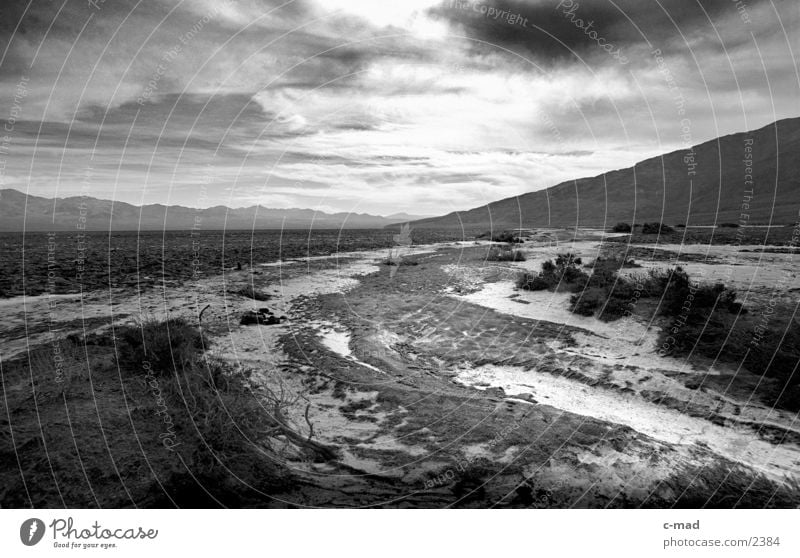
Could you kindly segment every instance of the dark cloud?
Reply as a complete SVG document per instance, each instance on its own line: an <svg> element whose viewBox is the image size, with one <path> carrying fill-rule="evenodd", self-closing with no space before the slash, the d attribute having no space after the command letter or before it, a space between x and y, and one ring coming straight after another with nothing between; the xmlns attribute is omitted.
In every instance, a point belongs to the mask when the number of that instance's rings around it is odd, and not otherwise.
<svg viewBox="0 0 800 558"><path fill-rule="evenodd" d="M644 45L667 49L687 48L680 34L692 36L701 31L712 43L715 39L712 26L718 24L721 18L738 18L737 7L729 0L623 0L487 0L445 0L441 5L431 10L431 14L462 27L469 38L490 44L474 46L480 50L491 49L492 44L528 56L532 56L539 62L551 63L583 57L596 57L601 51L591 32L623 50ZM751 9L765 2L754 0L748 3ZM741 40L741 33L736 36Z"/></svg>
<svg viewBox="0 0 800 558"><path fill-rule="evenodd" d="M418 18L417 3L259 0L106 0L93 9L86 0L0 0L0 47L8 49L0 67L0 117L17 119L9 144L14 150L5 167L4 183L52 196L52 189L80 189L85 167L94 166L93 189L107 198L124 191L136 202L144 183L154 197L162 187L190 203L210 161L219 175L216 203L229 202L229 186L244 198L260 189L278 195L280 204L307 205L319 200L317 192L332 189L331 199L370 199L371 211L406 209L434 213L450 202L464 208L486 197L501 197L630 164L675 146L681 131L672 91L650 51L658 47L684 99L697 141L796 115L797 71L788 50L795 37L781 36L798 28L796 1L745 0L747 24L733 0L579 0L475 0L445 0ZM583 29L588 27L630 59L630 65L621 65ZM185 43L181 39L203 19L203 26ZM388 182L397 185L396 191L376 188ZM23 75L26 95L17 95Z"/></svg>

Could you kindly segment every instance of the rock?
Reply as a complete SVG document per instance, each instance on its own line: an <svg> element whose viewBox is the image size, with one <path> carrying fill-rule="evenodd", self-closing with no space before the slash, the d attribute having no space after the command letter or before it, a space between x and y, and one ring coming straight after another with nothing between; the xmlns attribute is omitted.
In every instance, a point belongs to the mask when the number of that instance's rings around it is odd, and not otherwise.
<svg viewBox="0 0 800 558"><path fill-rule="evenodd" d="M256 311L249 311L242 315L240 322L241 325L276 325L280 324L286 320L286 316L274 316L269 309L263 308Z"/></svg>
<svg viewBox="0 0 800 558"><path fill-rule="evenodd" d="M487 395L502 398L504 398L506 395L503 389L499 387L491 387L493 388L488 388L483 392L487 394Z"/></svg>
<svg viewBox="0 0 800 558"><path fill-rule="evenodd" d="M525 401L529 403L536 404L538 404L538 401L531 394L527 393L517 394L519 395L510 396L514 399Z"/></svg>

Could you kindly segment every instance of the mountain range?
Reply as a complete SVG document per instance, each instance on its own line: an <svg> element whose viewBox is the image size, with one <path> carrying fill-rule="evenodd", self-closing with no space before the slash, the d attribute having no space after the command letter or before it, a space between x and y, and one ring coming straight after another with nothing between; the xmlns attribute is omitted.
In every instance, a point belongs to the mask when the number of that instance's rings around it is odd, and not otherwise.
<svg viewBox="0 0 800 558"><path fill-rule="evenodd" d="M359 229L391 227L410 221L412 228L449 229L499 229L572 226L609 227L619 222L636 223L659 221L670 224L705 225L733 222L786 224L797 222L800 200L800 117L777 121L757 130L727 135L687 148L644 160L629 168L612 171L593 177L570 180L545 189L508 198L466 211L458 211L439 217L424 217L400 213L385 217L366 214L344 213L331 214L309 209L276 209L259 206L236 208L217 206L205 209L155 204L140 206L88 197L47 198L30 195L11 189L0 190L0 231L34 231L75 230L80 217L85 218L86 230L184 230L196 227L207 230L230 229L340 229Z"/></svg>
<svg viewBox="0 0 800 558"><path fill-rule="evenodd" d="M276 209L257 206L236 209L220 206L204 209L156 204L140 206L88 197L46 198L27 194L11 189L2 189L0 193L0 231L41 231L76 230L79 223L85 223L85 230L95 231L120 230L188 230L194 228L205 230L234 229L348 229L366 229L381 228L397 223L403 223L422 217L405 214L396 214L388 217L343 212L330 214L309 209Z"/></svg>
<svg viewBox="0 0 800 558"><path fill-rule="evenodd" d="M629 168L609 172L593 177L566 181L546 189L508 198L466 211L457 211L441 217L411 222L412 228L499 229L572 226L609 227L619 222L634 223L658 221L670 224L705 225L745 221L749 224L796 223L800 206L800 117L777 121L754 131L731 134L684 149L644 160Z"/></svg>

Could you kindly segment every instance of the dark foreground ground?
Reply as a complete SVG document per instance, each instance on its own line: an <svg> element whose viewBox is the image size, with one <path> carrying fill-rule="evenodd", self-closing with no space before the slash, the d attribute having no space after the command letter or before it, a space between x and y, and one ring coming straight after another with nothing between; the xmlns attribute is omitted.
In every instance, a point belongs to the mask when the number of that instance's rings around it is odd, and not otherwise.
<svg viewBox="0 0 800 558"><path fill-rule="evenodd" d="M646 436L628 427L564 411L532 397L511 397L500 388L474 389L455 380L460 369L486 365L518 366L637 402L644 398L719 426L745 430L775 447L799 442L794 430L747 423L735 416L741 400L761 405L771 397L772 380L744 370L698 383L697 373L664 373L677 387L668 392L643 375L634 383L617 379L614 366L597 368L593 360L569 354L577 336L592 333L561 324L503 314L450 295L475 290L477 285L507 280L515 273L507 264L488 264L485 247L474 246L412 256L399 266L379 266L349 284L348 260L333 268L328 261L283 268L235 271L195 284L138 294L128 288L106 293L118 310L106 319L64 331L56 341L43 343L2 362L2 411L0 420L0 504L4 507L298 507L792 507L800 503L796 482L780 483L700 445L675 445ZM239 325L242 313L263 307L288 319L282 326ZM132 319L136 308L169 310L171 321ZM104 307L103 296L81 302L86 311ZM675 397L696 393L693 406ZM698 406L708 397L718 398L711 408ZM247 286L260 295L256 301L244 294ZM348 289L325 287L343 279ZM351 337L344 344L335 341L346 330ZM455 276L446 270L455 268L469 273Z"/></svg>

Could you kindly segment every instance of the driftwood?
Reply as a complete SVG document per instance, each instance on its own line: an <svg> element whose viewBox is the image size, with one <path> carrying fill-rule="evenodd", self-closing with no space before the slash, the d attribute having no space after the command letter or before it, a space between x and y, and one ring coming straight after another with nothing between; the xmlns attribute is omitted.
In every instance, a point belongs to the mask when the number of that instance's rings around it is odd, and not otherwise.
<svg viewBox="0 0 800 558"><path fill-rule="evenodd" d="M313 440L314 433L312 424L309 417L310 403L306 405L304 416L305 420L309 427L308 436L304 436L291 427L288 420L284 414L284 409L296 403L299 397L288 399L282 385L279 395L267 387L268 396L272 403L272 410L271 417L274 423L268 434L273 435L283 435L286 439L313 456L315 462L326 462L338 459L338 454L334 449Z"/></svg>

